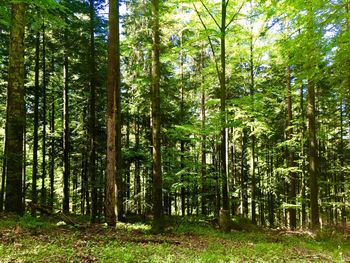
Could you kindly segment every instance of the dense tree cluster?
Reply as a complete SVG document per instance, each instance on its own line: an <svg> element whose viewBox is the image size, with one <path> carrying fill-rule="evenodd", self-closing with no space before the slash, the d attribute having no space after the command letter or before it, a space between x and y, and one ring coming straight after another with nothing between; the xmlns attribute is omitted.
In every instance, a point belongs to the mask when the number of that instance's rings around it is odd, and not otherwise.
<svg viewBox="0 0 350 263"><path fill-rule="evenodd" d="M228 230L230 216L250 218L254 224L271 227L278 226L319 228L321 224L345 223L348 212L349 173L350 61L350 0L296 0L259 0L140 1L55 0L6 1L0 3L0 102L1 146L3 150L0 201L0 210L23 214L26 209L35 215L39 206L70 213L89 215L92 222L106 221L112 227L118 220L153 215L155 231L162 231L165 215L217 217L223 229Z"/></svg>

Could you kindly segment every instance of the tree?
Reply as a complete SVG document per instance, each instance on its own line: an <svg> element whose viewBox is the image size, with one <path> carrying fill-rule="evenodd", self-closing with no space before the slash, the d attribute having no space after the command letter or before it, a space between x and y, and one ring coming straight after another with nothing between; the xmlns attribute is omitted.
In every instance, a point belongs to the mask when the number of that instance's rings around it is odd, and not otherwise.
<svg viewBox="0 0 350 263"><path fill-rule="evenodd" d="M11 40L9 54L9 74L7 106L6 139L7 148L5 153L7 170L6 185L5 210L9 212L15 212L18 214L22 214L24 210L22 199L23 188L22 187L23 157L23 136L25 125L25 111L24 88L24 44L25 22L25 17L26 5L23 3L13 3L11 7Z"/></svg>
<svg viewBox="0 0 350 263"><path fill-rule="evenodd" d="M96 128L95 124L96 118L96 72L95 49L95 29L94 31L95 26L94 21L95 13L94 0L90 0L89 4L90 10L90 69L90 95L89 102L90 106L89 117L89 177L91 181L92 188L91 195L91 203L92 207L91 212L91 221L94 222L96 221L97 213L97 191L96 168ZM86 188L88 183L86 179Z"/></svg>
<svg viewBox="0 0 350 263"><path fill-rule="evenodd" d="M38 31L36 35L35 52L35 83L34 106L34 120L33 143L33 160L32 183L32 201L34 205L36 206L38 197L37 196L37 186L38 166L38 137L39 115L39 88L40 90L39 83L39 70L40 70L39 66L40 60L39 62L40 48L40 32ZM35 213L35 209L33 205L32 215L36 214Z"/></svg>
<svg viewBox="0 0 350 263"><path fill-rule="evenodd" d="M154 217L153 228L155 232L161 232L163 229L163 215L162 192L162 182L161 159L161 152L160 129L161 125L160 120L160 54L160 40L159 17L159 0L152 0L152 17L153 15L152 24L152 89L151 93L152 121L152 144L153 174L153 213Z"/></svg>
<svg viewBox="0 0 350 263"><path fill-rule="evenodd" d="M315 102L315 88L316 82L315 78L316 72L316 58L315 49L314 14L313 16L314 9L313 4L313 0L309 0L307 7L307 25L308 45L307 45L309 54L307 59L306 68L308 76L308 103L307 107L308 123L309 125L308 129L309 143L309 162L310 184L310 192L311 214L311 220L312 228L316 229L320 227L319 217L318 194L319 189L318 188L318 161L316 127L315 117L316 113Z"/></svg>
<svg viewBox="0 0 350 263"><path fill-rule="evenodd" d="M41 199L41 203L44 207L46 203L46 190L45 186L46 172L46 114L47 111L46 106L46 100L47 102L46 93L47 84L46 59L46 45L45 26L43 23L42 34L42 39L43 47L42 56L42 75L43 79L42 83L42 115L43 126L42 139L42 174ZM68 122L68 108L66 108L67 113L65 115L67 119L67 124ZM66 90L65 88L66 95L68 96L68 87ZM68 69L68 64L66 65L65 63L65 67L67 67L67 75ZM68 104L68 97L67 98L67 106ZM65 143L67 139L65 136Z"/></svg>
<svg viewBox="0 0 350 263"><path fill-rule="evenodd" d="M218 62L215 56L215 51L212 40L209 35L208 38L210 45L214 58L216 66L217 73L220 85L220 90L219 94L220 100L220 123L221 127L220 136L220 170L222 181L222 197L223 197L221 214L222 220L222 228L226 231L230 228L229 223L230 212L229 207L228 181L227 172L227 151L226 120L226 50L226 35L229 27L236 17L240 11L241 7L238 12L233 15L227 23L227 8L230 0L221 0L221 24L219 24L214 16L202 0L200 0L203 6L215 23L220 32L220 69L218 63ZM198 16L205 30L208 30L200 14L195 5L194 7Z"/></svg>
<svg viewBox="0 0 350 263"><path fill-rule="evenodd" d="M66 28L64 31L64 79L63 103L63 133L64 131L63 138L63 165L64 163L63 172L63 213L69 213L70 194L69 190L70 172L70 138L69 115L69 68L68 45L68 31ZM66 17L66 22L68 21Z"/></svg>
<svg viewBox="0 0 350 263"><path fill-rule="evenodd" d="M115 186L116 182L115 178L116 166L116 107L115 109L116 101L116 92L118 85L118 78L119 66L117 63L117 47L118 29L117 25L119 5L119 0L109 0L109 23L108 46L107 91L107 159L106 182L106 201L105 205L106 211L106 221L109 226L115 226L116 222L115 205Z"/></svg>

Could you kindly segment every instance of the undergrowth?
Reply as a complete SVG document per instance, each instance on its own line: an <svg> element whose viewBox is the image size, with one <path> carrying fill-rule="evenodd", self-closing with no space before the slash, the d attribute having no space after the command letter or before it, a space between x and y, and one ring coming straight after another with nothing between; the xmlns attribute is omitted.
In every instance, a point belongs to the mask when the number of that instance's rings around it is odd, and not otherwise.
<svg viewBox="0 0 350 263"><path fill-rule="evenodd" d="M111 229L102 224L89 226L81 229L62 224L51 218L32 217L28 214L20 218L0 216L0 262L341 262L350 262L350 244L345 235L327 229L314 233L297 231L293 232L281 230L268 230L250 226L249 222L236 220L236 224L242 229L224 233L219 231L213 223L202 218L194 218L190 219L174 218L167 221L165 233L160 235L153 235L149 223L118 223L116 229Z"/></svg>

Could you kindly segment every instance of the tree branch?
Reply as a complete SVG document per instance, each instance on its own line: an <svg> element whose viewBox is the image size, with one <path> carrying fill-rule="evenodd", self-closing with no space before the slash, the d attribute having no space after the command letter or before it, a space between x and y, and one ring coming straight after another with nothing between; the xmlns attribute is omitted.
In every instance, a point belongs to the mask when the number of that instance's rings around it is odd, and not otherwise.
<svg viewBox="0 0 350 263"><path fill-rule="evenodd" d="M201 3L204 7L210 16L213 20L220 30L221 30L221 28L219 24L218 23L215 18L207 7L202 0L200 0ZM195 11L198 12L198 10Z"/></svg>
<svg viewBox="0 0 350 263"><path fill-rule="evenodd" d="M218 65L217 59L213 45L212 41L209 35L207 37L212 51L214 60L217 73L220 84L221 82L220 71ZM201 17L199 12L194 3L193 6L199 18L201 23L206 31L208 31L206 26L204 22Z"/></svg>
<svg viewBox="0 0 350 263"><path fill-rule="evenodd" d="M238 10L232 17L229 22L225 27L225 31L227 29L234 20L236 17L240 12L243 7L244 3L242 3L242 4ZM228 2L227 3L228 5Z"/></svg>

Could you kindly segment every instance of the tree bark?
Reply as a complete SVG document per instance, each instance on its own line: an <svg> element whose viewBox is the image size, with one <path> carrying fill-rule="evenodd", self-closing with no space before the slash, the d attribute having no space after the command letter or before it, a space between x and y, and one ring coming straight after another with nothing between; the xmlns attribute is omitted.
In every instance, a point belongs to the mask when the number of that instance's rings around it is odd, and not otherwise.
<svg viewBox="0 0 350 263"><path fill-rule="evenodd" d="M181 214L183 218L185 216L186 204L186 198L185 177L185 172L184 174L185 166L184 162L185 160L185 142L181 137L180 144L180 158L181 180L181 184L182 182L181 191ZM181 46L180 59L181 81L180 94L181 92L180 112L181 124L184 124L184 67L184 56L182 48L183 48L183 33L182 31L181 38ZM189 211L186 212L189 214Z"/></svg>
<svg viewBox="0 0 350 263"><path fill-rule="evenodd" d="M135 180L135 186L134 197L136 204L136 206L137 214L141 215L141 187L140 168L140 161L138 155L135 159L135 174L134 172ZM135 117L135 148L137 153L139 152L140 146L140 131L139 110L137 110L137 113Z"/></svg>
<svg viewBox="0 0 350 263"><path fill-rule="evenodd" d="M94 223L96 222L97 214L97 191L96 168L96 134L95 130L96 116L96 72L95 49L95 38L94 34L95 30L94 19L95 15L94 0L90 0L90 69L89 67L90 73L90 91L89 104L90 108L89 115L89 152L88 161L89 159L88 167L88 171L89 177L85 176L85 191L88 191L88 180L91 179L91 208L91 222Z"/></svg>
<svg viewBox="0 0 350 263"><path fill-rule="evenodd" d="M116 105L116 124L115 122L116 128L116 173L117 195L117 217L120 222L123 217L124 212L123 201L123 183L122 176L123 172L122 157L122 152L121 139L122 135L121 130L122 126L122 122L121 118L122 114L121 105L121 90L120 83L121 79L120 72L120 49L119 26L119 1L117 1L116 25L116 57L116 86L115 93Z"/></svg>
<svg viewBox="0 0 350 263"><path fill-rule="evenodd" d="M296 228L296 209L294 206L296 204L296 173L290 170L289 171L289 202L293 207L289 207L289 226L292 230ZM287 138L288 140L292 140L293 136L293 130L292 126L294 124L292 123L293 119L292 102L292 97L291 74L291 67L287 65L287 101L288 121L287 119L288 125ZM294 167L294 151L291 146L289 146L288 153L288 168L291 169Z"/></svg>
<svg viewBox="0 0 350 263"><path fill-rule="evenodd" d="M51 112L50 131L51 138L50 145L50 175L49 173L50 181L50 191L49 206L51 210L53 210L54 198L54 193L55 189L54 186L54 182L55 174L54 176L55 170L55 154L56 156L55 149L55 98L56 97L52 96L51 108Z"/></svg>
<svg viewBox="0 0 350 263"><path fill-rule="evenodd" d="M46 172L46 85L46 53L46 48L45 31L45 27L43 24L42 35L43 50L42 55L42 69L43 75L42 98L43 106L42 104L43 116L42 114L43 121L42 146L42 178L41 184L42 182L41 189L41 205L45 207L46 201L46 190L45 186Z"/></svg>
<svg viewBox="0 0 350 263"><path fill-rule="evenodd" d="M64 57L64 81L63 104L63 133L64 131L63 140L63 162L64 166L63 177L63 213L69 213L69 209L70 195L69 191L70 171L70 140L69 117L69 95L68 97L69 91L69 65L67 49L68 49L67 45L68 39L68 31L66 28L64 35L65 46Z"/></svg>
<svg viewBox="0 0 350 263"><path fill-rule="evenodd" d="M202 190L202 194L201 203L202 213L203 215L207 215L208 211L207 206L207 195L208 193L206 175L206 138L205 131L204 131L206 127L206 107L205 105L206 101L206 97L204 81L204 76L203 72L204 66L204 49L202 46L201 55L200 69L201 71L201 129L203 133L202 137L201 148L201 170Z"/></svg>
<svg viewBox="0 0 350 263"><path fill-rule="evenodd" d="M269 224L270 228L274 227L275 220L274 201L274 193L272 189L270 188L268 191L268 198L269 216ZM274 173L274 167L273 148L272 150L268 150L269 152L268 159L269 169L268 173L269 181L270 185L272 185Z"/></svg>
<svg viewBox="0 0 350 263"><path fill-rule="evenodd" d="M220 89L220 103L221 125L221 137L220 150L221 154L220 161L221 159L221 164L222 188L222 197L223 195L222 208L225 210L229 210L228 186L227 181L226 155L226 95L226 50L225 46L226 36L226 0L222 0L221 21L221 54L220 58L221 62L221 66Z"/></svg>
<svg viewBox="0 0 350 263"><path fill-rule="evenodd" d="M39 88L40 90L39 84L40 56L40 32L38 31L36 35L35 52L35 82L34 105L34 119L33 142L33 153L32 188L32 202L34 205L32 211L31 210L32 215L35 215L35 206L37 203L38 198L37 193L37 188L38 166L38 137L39 115Z"/></svg>
<svg viewBox="0 0 350 263"><path fill-rule="evenodd" d="M116 91L118 83L117 55L117 39L118 30L117 25L119 0L109 0L109 19L108 26L109 24L108 47L107 90L107 157L106 180L106 190L105 205L106 221L109 226L114 227L116 223L116 216L115 212L116 200L115 201L116 193L116 182L115 178L116 168L116 105Z"/></svg>
<svg viewBox="0 0 350 263"><path fill-rule="evenodd" d="M152 143L153 149L152 153L153 165L153 213L154 219L153 226L153 230L160 233L163 229L163 215L162 192L162 183L161 160L161 151L160 128L161 124L160 115L160 41L159 18L159 0L152 0L152 14L153 18L152 25L152 90L151 94L152 104Z"/></svg>
<svg viewBox="0 0 350 263"><path fill-rule="evenodd" d="M24 211L24 207L22 201L22 196L23 192L22 185L23 157L23 136L25 124L25 113L24 86L24 44L25 22L25 13L26 7L24 3L13 3L11 7L11 29L10 38L11 40L9 52L9 78L7 100L7 122L6 137L7 145L5 154L7 166L6 189L5 210L9 212L14 212L21 215Z"/></svg>
<svg viewBox="0 0 350 263"><path fill-rule="evenodd" d="M306 226L306 180L305 176L306 172L305 155L304 139L305 137L305 123L304 102L304 90L303 86L301 86L300 91L300 106L302 123L301 130L301 151L301 159L302 157L301 166L301 224L304 229Z"/></svg>
<svg viewBox="0 0 350 263"><path fill-rule="evenodd" d="M315 117L316 113L315 98L315 85L316 85L314 77L316 68L315 61L315 56L314 45L315 45L314 22L313 8L312 6L314 1L310 0L307 6L308 6L308 35L310 43L308 49L309 54L307 63L308 79L308 121L309 127L308 131L309 141L309 163L310 185L310 194L311 216L311 220L312 228L315 229L319 228L320 224L319 219L318 192L318 158L317 151L316 122Z"/></svg>
<svg viewBox="0 0 350 263"><path fill-rule="evenodd" d="M256 225L256 176L255 171L256 167L255 156L255 150L256 138L254 134L251 137L251 170L252 174L251 189L251 205L252 223ZM254 104L255 85L254 64L254 49L253 28L251 28L250 50L250 74L251 82L250 95L252 99L253 113L254 115L255 111ZM252 134L254 131L254 127L252 127ZM255 122L255 118L253 116L253 122Z"/></svg>
<svg viewBox="0 0 350 263"><path fill-rule="evenodd" d="M2 161L2 176L0 192L0 212L2 212L4 207L4 196L5 190L6 172L6 168L7 164L6 163L6 158L7 160L5 153L6 155L7 149L7 143L6 134L5 132L4 140L3 158ZM5 125L5 131L7 130L7 125Z"/></svg>

